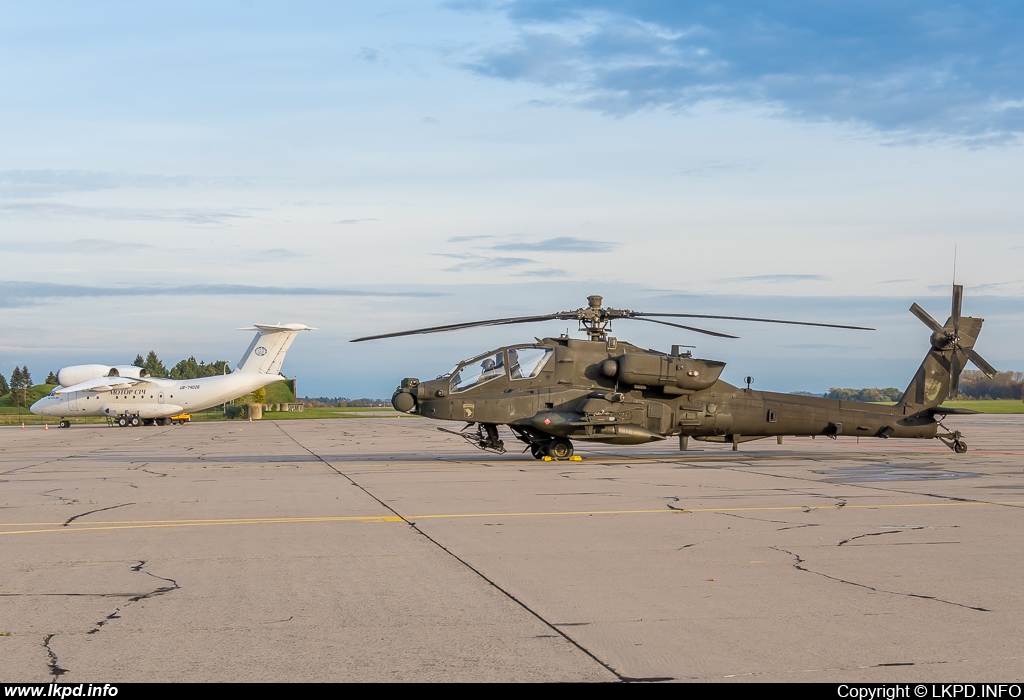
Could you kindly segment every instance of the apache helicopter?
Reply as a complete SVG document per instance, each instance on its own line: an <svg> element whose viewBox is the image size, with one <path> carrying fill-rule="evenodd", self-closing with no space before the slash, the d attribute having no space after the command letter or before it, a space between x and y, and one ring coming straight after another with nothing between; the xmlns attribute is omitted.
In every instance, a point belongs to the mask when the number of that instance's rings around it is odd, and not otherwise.
<svg viewBox="0 0 1024 700"><path fill-rule="evenodd" d="M991 378L997 371L973 350L984 319L961 316L962 285L953 285L951 317L942 325L915 303L909 309L932 331L929 350L899 402L893 406L750 390L750 376L744 390L719 379L726 362L696 358L676 344L669 353L639 348L609 335L612 320L629 319L651 322L718 337L737 338L732 335L651 318L662 317L736 320L863 330L874 330L858 326L714 315L640 312L602 307L602 296L589 296L587 308L551 314L452 324L358 338L354 342L472 328L555 320L577 320L587 340L562 336L519 345L507 346L467 359L434 380L403 379L391 399L395 409L436 419L468 422L461 432L439 429L461 436L480 449L505 452L497 427L505 424L536 458L569 459L573 454L572 439L621 445L642 444L678 435L680 450L687 450L688 439L732 444L733 451L743 442L776 436L781 444L783 436L849 436L885 438L937 438L959 455L968 449L959 430L952 431L941 424L944 415L978 413L972 410L940 407L943 400L957 396L959 376L968 359Z"/></svg>

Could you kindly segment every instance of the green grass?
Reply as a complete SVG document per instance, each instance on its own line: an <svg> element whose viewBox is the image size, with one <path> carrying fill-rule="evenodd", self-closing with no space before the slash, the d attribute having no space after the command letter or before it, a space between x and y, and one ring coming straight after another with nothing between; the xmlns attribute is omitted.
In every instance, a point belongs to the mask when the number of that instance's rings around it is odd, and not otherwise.
<svg viewBox="0 0 1024 700"><path fill-rule="evenodd" d="M291 389L291 381L279 381L266 386L266 399L265 403L271 404L282 403L296 403L297 400Z"/></svg>
<svg viewBox="0 0 1024 700"><path fill-rule="evenodd" d="M960 400L944 402L942 405L946 407L964 408L973 410L988 414L1020 414L1024 413L1024 401L1010 400Z"/></svg>

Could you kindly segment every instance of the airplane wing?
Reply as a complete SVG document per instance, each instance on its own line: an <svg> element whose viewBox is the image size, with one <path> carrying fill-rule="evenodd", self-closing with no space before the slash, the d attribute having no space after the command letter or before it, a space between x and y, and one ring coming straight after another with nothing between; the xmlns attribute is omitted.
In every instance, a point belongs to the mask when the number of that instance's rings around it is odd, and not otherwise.
<svg viewBox="0 0 1024 700"><path fill-rule="evenodd" d="M105 376L96 378L67 387L61 387L52 392L57 395L80 391L106 392L115 389L126 389L141 383L149 383L149 378L114 377Z"/></svg>

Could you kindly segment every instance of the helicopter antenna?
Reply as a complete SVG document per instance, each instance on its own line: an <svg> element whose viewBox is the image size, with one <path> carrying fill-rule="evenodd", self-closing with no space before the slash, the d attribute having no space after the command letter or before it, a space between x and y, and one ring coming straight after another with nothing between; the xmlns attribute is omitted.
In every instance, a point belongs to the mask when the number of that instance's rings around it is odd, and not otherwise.
<svg viewBox="0 0 1024 700"><path fill-rule="evenodd" d="M956 286L956 273L957 251L957 245L955 242L954 247L953 273L953 285Z"/></svg>

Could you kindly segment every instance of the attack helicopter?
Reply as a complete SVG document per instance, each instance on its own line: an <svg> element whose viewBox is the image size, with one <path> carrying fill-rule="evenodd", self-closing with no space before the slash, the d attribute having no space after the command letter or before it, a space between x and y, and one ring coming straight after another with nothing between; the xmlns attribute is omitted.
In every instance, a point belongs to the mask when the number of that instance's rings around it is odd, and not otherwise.
<svg viewBox="0 0 1024 700"><path fill-rule="evenodd" d="M461 436L479 449L506 452L497 426L506 426L536 459L568 460L574 454L573 440L622 445L642 444L678 436L680 450L687 450L689 439L730 444L735 451L740 443L775 436L810 436L938 439L959 455L968 450L960 430L950 430L941 423L945 415L977 413L968 409L940 407L945 398L956 398L960 373L969 360L991 378L997 371L973 349L984 319L961 316L963 285L953 285L951 317L941 325L915 302L909 310L931 330L930 348L899 402L893 406L751 390L749 376L743 389L720 380L726 362L693 357L687 346L673 345L670 353L647 350L617 339L610 334L612 320L641 320L726 339L736 336L659 319L667 318L718 319L873 331L867 327L773 319L682 313L652 313L604 307L602 296L589 296L587 307L558 313L443 325L358 338L354 342L492 326L559 320L577 320L586 340L570 338L567 334L530 343L502 347L458 363L452 370L432 380L402 379L391 400L395 410L441 420L467 422L461 431L438 429Z"/></svg>

